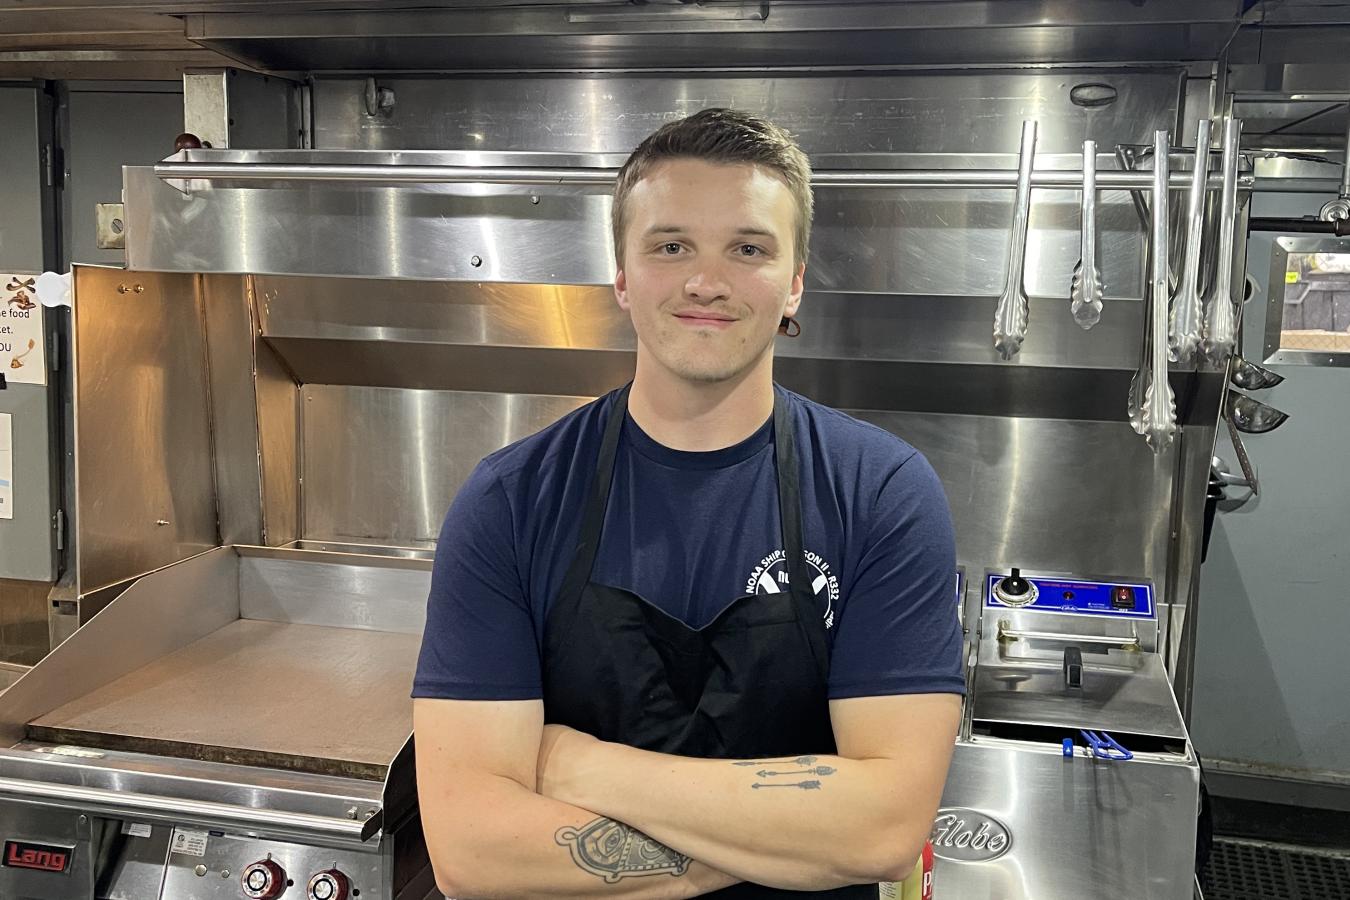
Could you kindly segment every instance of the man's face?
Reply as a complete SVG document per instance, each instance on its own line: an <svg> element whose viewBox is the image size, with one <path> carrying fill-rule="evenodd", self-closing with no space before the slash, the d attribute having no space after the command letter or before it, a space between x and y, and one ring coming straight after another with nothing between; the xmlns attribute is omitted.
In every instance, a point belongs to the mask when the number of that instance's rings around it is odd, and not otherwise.
<svg viewBox="0 0 1350 900"><path fill-rule="evenodd" d="M656 363L678 377L695 382L718 382L737 377L769 354L782 316L794 314L802 296L804 267L794 262L795 203L787 186L772 171L750 164L717 164L688 158L662 161L629 193L624 265L616 275L615 288L619 305L630 313L641 346Z"/></svg>

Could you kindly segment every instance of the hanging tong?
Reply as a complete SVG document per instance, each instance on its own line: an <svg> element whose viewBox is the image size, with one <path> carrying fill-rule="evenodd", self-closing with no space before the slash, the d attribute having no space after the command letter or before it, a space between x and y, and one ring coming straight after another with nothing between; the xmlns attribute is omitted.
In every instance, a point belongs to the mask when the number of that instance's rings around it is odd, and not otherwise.
<svg viewBox="0 0 1350 900"><path fill-rule="evenodd" d="M993 336L995 348L1004 360L1009 360L1020 351L1027 330L1029 300L1024 287L1024 268L1030 208L1031 180L1037 136L1037 123L1032 119L1023 122L1013 219L1009 243L1006 282L996 308Z"/></svg>
<svg viewBox="0 0 1350 900"><path fill-rule="evenodd" d="M1202 337L1202 304L1199 287L1201 246L1203 238L1207 190L1208 163L1211 125L1207 118L1198 122L1194 165L1188 200L1186 224L1185 249L1180 277L1173 300L1168 341L1169 360L1185 365L1192 364L1200 348Z"/></svg>
<svg viewBox="0 0 1350 900"><path fill-rule="evenodd" d="M1225 119L1222 165L1222 188L1219 219L1219 232L1215 278L1205 302L1203 352L1216 366L1225 364L1235 344L1236 336L1236 312L1232 288L1232 274L1234 249L1238 163L1241 129L1241 121L1230 116Z"/></svg>
<svg viewBox="0 0 1350 900"><path fill-rule="evenodd" d="M1144 410L1144 390L1149 380L1149 341L1152 319L1152 302L1146 290L1141 318L1139 365L1130 382L1127 408L1129 424L1138 435L1145 435Z"/></svg>
<svg viewBox="0 0 1350 900"><path fill-rule="evenodd" d="M1088 140L1083 142L1082 161L1082 178L1080 260L1074 270L1071 285L1071 311L1076 322L1085 330L1092 328L1101 318L1103 289L1101 273L1096 263L1096 146L1094 141Z"/></svg>
<svg viewBox="0 0 1350 900"><path fill-rule="evenodd" d="M1169 233L1168 226L1169 194L1169 134L1158 130L1155 134L1153 180L1151 209L1152 223L1152 259L1150 339L1149 353L1150 367L1148 382L1143 392L1142 421L1145 438L1156 454L1169 445L1176 428L1175 400L1168 378L1168 367L1165 349L1167 341Z"/></svg>

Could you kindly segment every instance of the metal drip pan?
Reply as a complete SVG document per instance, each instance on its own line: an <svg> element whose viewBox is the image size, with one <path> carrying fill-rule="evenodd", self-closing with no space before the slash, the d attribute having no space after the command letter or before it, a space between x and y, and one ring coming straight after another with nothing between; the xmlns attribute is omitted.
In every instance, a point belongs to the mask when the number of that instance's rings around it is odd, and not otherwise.
<svg viewBox="0 0 1350 900"><path fill-rule="evenodd" d="M30 740L108 750L135 752L382 781L412 727L409 693L419 644L417 635L357 629L241 619L30 721L26 732Z"/></svg>

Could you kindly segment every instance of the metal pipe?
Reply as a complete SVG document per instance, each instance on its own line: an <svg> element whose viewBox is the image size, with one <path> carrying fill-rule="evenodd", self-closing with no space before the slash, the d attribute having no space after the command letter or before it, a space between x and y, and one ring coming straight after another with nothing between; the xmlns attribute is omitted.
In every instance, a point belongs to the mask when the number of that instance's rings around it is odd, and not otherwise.
<svg viewBox="0 0 1350 900"><path fill-rule="evenodd" d="M45 803L98 814L151 819L268 830L284 836L342 842L355 845L363 843L371 826L371 822L214 802L110 790L101 788L0 777L0 796L20 801Z"/></svg>
<svg viewBox="0 0 1350 900"><path fill-rule="evenodd" d="M1344 153L1343 173L1340 188L1339 196L1343 199L1350 199L1350 120L1348 120L1345 142Z"/></svg>
<svg viewBox="0 0 1350 900"><path fill-rule="evenodd" d="M1255 217L1248 220L1248 231L1256 232L1327 234L1341 237L1350 235L1350 219L1340 219L1328 221L1317 219L1262 217Z"/></svg>
<svg viewBox="0 0 1350 900"><path fill-rule="evenodd" d="M1002 642L1019 640L1058 641L1109 646L1137 650L1142 649L1142 644L1132 624L1131 635L1127 637L1121 636L1096 635L1015 629L1009 626L1005 618L999 622L997 630L997 639Z"/></svg>
<svg viewBox="0 0 1350 900"><path fill-rule="evenodd" d="M1240 188L1262 193L1309 193L1326 194L1337 190L1337 181L1332 178L1293 178L1271 177L1254 178L1253 176L1239 176L1238 183Z"/></svg>
<svg viewBox="0 0 1350 900"><path fill-rule="evenodd" d="M374 165L161 162L154 166L155 175L164 180L187 181L233 181L344 182L370 184L442 184L463 183L517 185L613 185L618 169L585 168L475 167L470 166ZM811 182L814 187L850 188L1017 188L1017 170L949 169L918 170L830 170L813 172ZM1151 172L1100 171L1096 177L1098 189L1147 189L1154 183ZM1031 187L1081 189L1082 172L1075 170L1037 171L1032 177ZM1178 191L1190 188L1190 176L1178 172L1169 178L1168 188ZM1207 190L1221 190L1223 183L1220 175L1211 175L1206 181Z"/></svg>

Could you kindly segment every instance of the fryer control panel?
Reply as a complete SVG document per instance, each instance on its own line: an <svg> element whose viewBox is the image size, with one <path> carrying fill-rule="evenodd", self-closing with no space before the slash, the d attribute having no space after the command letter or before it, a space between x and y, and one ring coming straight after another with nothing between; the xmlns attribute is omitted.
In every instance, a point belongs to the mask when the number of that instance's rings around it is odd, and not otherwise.
<svg viewBox="0 0 1350 900"><path fill-rule="evenodd" d="M1024 579L1031 588L1014 596L1000 586L1010 573L987 573L984 595L986 608L995 609L1013 608L1124 619L1153 619L1156 614L1153 586L1145 582L1125 580L1115 581L1096 581L1025 575Z"/></svg>

